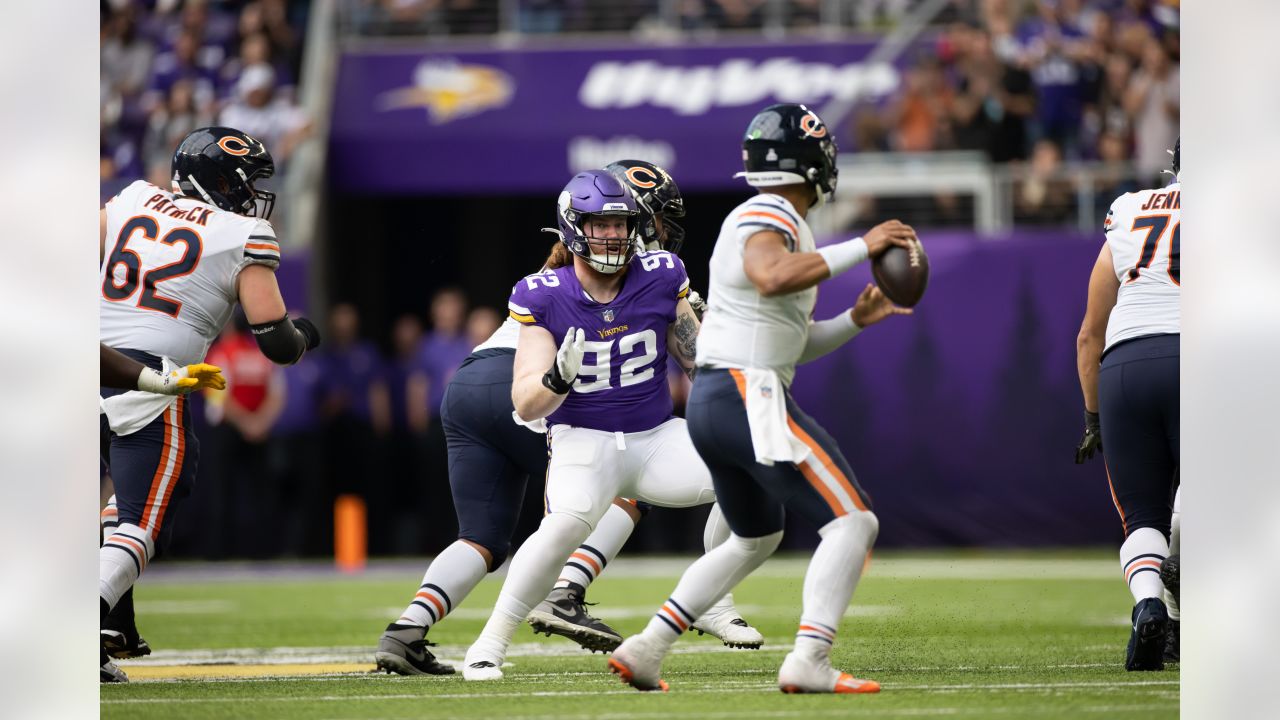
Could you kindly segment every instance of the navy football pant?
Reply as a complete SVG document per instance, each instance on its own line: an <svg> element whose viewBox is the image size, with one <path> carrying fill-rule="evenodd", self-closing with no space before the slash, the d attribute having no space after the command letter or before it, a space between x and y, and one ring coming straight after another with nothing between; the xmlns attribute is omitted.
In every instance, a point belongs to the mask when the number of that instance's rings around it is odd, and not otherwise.
<svg viewBox="0 0 1280 720"><path fill-rule="evenodd" d="M157 554L163 551L172 536L172 522L178 506L193 491L200 445L193 432L188 400L178 396L174 405L141 429L128 435L118 435L111 431L105 415L100 417L100 453L111 475L115 492L119 523L136 525L149 533L156 544ZM161 361L153 355L131 350L121 350L127 355L158 371L161 367ZM100 388L102 398L122 394L124 390Z"/></svg>
<svg viewBox="0 0 1280 720"><path fill-rule="evenodd" d="M496 348L472 353L454 375L442 398L442 419L448 451L449 476L459 528L458 538L481 545L493 555L493 568L500 566L508 554L519 511L522 505L528 478L545 476L547 461L546 437L514 423L511 390L513 375L514 350Z"/></svg>
<svg viewBox="0 0 1280 720"><path fill-rule="evenodd" d="M783 530L785 509L794 512L820 528L848 513L870 509L870 502L832 437L799 408L786 390L786 408L795 434L813 450L803 464L777 463L770 467L756 462L744 402L745 383L739 371L699 367L687 405L688 428L694 445L711 471L718 503L732 531L740 537L756 538Z"/></svg>
<svg viewBox="0 0 1280 720"><path fill-rule="evenodd" d="M1126 536L1138 528L1153 527L1168 537L1179 462L1180 388L1179 383L1180 335L1154 335L1121 342L1108 350L1102 359L1099 376L1099 407L1103 451L1114 501L1123 522Z"/></svg>

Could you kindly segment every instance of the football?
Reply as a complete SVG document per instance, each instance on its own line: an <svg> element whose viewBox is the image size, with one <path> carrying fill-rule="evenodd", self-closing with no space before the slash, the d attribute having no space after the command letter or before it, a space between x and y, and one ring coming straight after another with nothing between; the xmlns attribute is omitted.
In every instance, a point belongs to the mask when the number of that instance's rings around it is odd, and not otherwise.
<svg viewBox="0 0 1280 720"><path fill-rule="evenodd" d="M910 250L897 246L892 246L872 262L872 273L877 285L892 302L903 307L912 307L919 303L927 287L929 276L929 261L918 238Z"/></svg>

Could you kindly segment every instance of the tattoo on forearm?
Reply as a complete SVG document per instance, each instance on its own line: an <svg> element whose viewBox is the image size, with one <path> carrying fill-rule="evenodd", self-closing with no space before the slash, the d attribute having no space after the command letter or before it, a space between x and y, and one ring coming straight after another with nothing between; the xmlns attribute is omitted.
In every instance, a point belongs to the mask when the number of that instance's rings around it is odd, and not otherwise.
<svg viewBox="0 0 1280 720"><path fill-rule="evenodd" d="M685 369L687 374L692 378L694 369L693 364L696 357L696 345L699 326L696 320L688 314L683 314L677 317L674 328L676 339L676 349L681 358L687 361L688 365Z"/></svg>

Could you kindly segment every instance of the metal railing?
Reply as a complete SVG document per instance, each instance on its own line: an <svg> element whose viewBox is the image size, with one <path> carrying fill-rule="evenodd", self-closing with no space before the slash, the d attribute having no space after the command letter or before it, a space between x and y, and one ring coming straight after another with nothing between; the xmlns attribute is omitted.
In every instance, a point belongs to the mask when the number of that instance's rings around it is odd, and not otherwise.
<svg viewBox="0 0 1280 720"><path fill-rule="evenodd" d="M994 164L983 153L958 151L925 153L860 153L841 158L838 190L830 208L813 216L815 234L832 235L885 218L886 211L914 223L972 228L983 236L999 236L1018 226L1066 226L1089 232L1099 229L1112 201L1121 194L1170 182L1169 176L1149 177L1129 163L1077 162L1045 170L1022 164Z"/></svg>

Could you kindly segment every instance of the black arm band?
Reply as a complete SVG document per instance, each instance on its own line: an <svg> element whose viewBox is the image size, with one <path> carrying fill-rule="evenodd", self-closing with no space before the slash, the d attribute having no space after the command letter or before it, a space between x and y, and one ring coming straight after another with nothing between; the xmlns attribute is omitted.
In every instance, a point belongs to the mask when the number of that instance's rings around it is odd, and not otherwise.
<svg viewBox="0 0 1280 720"><path fill-rule="evenodd" d="M554 393L561 395L569 393L572 388L572 383L564 380L559 373L558 365L553 363L552 367L542 376L542 384Z"/></svg>
<svg viewBox="0 0 1280 720"><path fill-rule="evenodd" d="M277 364L289 365L299 361L307 346L305 338L295 327L291 319L287 315L276 321L251 325L251 331L261 351L268 359Z"/></svg>

